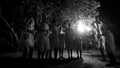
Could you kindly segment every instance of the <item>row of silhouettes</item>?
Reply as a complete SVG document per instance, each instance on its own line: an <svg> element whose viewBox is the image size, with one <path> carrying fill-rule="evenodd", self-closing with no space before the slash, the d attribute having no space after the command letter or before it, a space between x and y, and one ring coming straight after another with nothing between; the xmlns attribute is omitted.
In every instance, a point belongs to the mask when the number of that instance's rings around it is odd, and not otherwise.
<svg viewBox="0 0 120 68"><path fill-rule="evenodd" d="M70 27L70 25L67 25L65 29L64 26L59 26L55 25L51 27L46 23L41 24L40 28L36 31L34 27L34 22L30 24L29 27L26 28L26 30L22 32L22 34L20 44L23 54L23 57L26 58L32 58L33 52L35 50L37 51L37 55L38 59L44 59L44 57L45 55L47 60L47 58L52 59L52 50L54 53L54 59L57 59L57 55L59 51L59 55L60 59L63 58L64 60L63 54L64 50L67 50L68 56L68 58L73 58L72 55L72 51L75 50L77 54L77 58L82 58L82 42L79 36L78 37L76 33L75 35L75 33Z"/></svg>

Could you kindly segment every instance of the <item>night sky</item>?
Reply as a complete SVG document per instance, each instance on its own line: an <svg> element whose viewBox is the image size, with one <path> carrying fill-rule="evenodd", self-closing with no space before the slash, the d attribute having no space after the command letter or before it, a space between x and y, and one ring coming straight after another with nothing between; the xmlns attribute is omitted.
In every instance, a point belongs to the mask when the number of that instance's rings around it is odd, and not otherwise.
<svg viewBox="0 0 120 68"><path fill-rule="evenodd" d="M120 0L101 0L101 5L100 12L102 16L103 17L110 21L112 24L113 25L115 25L113 26L119 30L120 20L120 12L119 8L120 10L119 4L120 6L119 1Z"/></svg>

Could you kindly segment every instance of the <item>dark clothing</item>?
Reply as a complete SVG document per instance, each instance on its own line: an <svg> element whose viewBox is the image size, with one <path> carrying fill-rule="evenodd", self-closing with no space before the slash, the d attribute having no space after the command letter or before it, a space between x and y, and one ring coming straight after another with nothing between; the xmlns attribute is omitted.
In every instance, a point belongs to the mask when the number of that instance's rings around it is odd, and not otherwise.
<svg viewBox="0 0 120 68"><path fill-rule="evenodd" d="M32 54L34 45L34 37L32 33L27 32L23 32L22 36L21 37L20 45L22 46L23 50L23 57L26 58L27 58L28 55L28 58L32 58Z"/></svg>
<svg viewBox="0 0 120 68"><path fill-rule="evenodd" d="M59 37L59 33L58 28L59 27L55 26L51 29L52 31L52 33L50 35L50 50L51 48L50 57L52 53L51 53L53 49L54 53L54 58L57 59L57 55L59 47L59 41L60 43Z"/></svg>
<svg viewBox="0 0 120 68"><path fill-rule="evenodd" d="M60 44L59 48L64 48L65 46L65 34L60 34L60 37L59 35L60 40L59 44Z"/></svg>
<svg viewBox="0 0 120 68"><path fill-rule="evenodd" d="M99 48L100 52L102 56L103 60L105 60L104 48L103 50L103 48Z"/></svg>
<svg viewBox="0 0 120 68"><path fill-rule="evenodd" d="M58 48L59 48L59 33L57 27L54 27L52 30L52 34L50 36L50 47L51 49Z"/></svg>
<svg viewBox="0 0 120 68"><path fill-rule="evenodd" d="M113 35L110 31L106 31L105 38L106 36L106 50L108 54L109 60L110 58L110 63L115 64L116 62L114 53L115 51L114 39Z"/></svg>
<svg viewBox="0 0 120 68"><path fill-rule="evenodd" d="M24 46L23 53L22 57L26 59L28 56L28 49L29 48L25 47Z"/></svg>
<svg viewBox="0 0 120 68"><path fill-rule="evenodd" d="M75 38L74 43L75 49L78 50L82 50L82 40L79 38Z"/></svg>
<svg viewBox="0 0 120 68"><path fill-rule="evenodd" d="M69 49L73 49L74 48L73 45L73 37L72 30L69 28L67 28L65 32L66 38L65 37L66 48Z"/></svg>
<svg viewBox="0 0 120 68"><path fill-rule="evenodd" d="M31 59L32 59L33 51L33 47L29 47L29 53L28 58Z"/></svg>
<svg viewBox="0 0 120 68"><path fill-rule="evenodd" d="M49 33L49 25L47 23L43 23L40 28L38 32L36 44L36 48L38 49L38 59L40 59L40 54L42 57L41 56L42 60L44 57L45 52L47 54L46 57L47 59L48 51L50 51L50 46Z"/></svg>
<svg viewBox="0 0 120 68"><path fill-rule="evenodd" d="M41 35L39 32L38 38L36 43L36 47L39 49L40 49L41 52L45 51L49 51L50 49L50 44L49 37L43 33Z"/></svg>

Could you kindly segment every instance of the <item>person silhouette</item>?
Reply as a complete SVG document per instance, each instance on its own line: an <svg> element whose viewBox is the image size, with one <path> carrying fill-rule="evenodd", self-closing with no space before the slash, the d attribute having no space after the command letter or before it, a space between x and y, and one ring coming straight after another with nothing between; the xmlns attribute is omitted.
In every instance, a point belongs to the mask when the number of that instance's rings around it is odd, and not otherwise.
<svg viewBox="0 0 120 68"><path fill-rule="evenodd" d="M113 34L110 29L109 27L106 27L102 28L103 35L105 36L106 41L105 45L107 54L108 54L109 59L110 63L105 66L115 66L116 64L115 54L115 50L116 46L115 48L115 42Z"/></svg>

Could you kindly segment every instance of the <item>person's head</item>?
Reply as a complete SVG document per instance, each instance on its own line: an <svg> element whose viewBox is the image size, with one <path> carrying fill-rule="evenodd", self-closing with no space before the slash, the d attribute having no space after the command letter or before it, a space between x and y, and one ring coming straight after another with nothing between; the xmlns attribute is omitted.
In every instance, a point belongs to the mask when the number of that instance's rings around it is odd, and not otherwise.
<svg viewBox="0 0 120 68"><path fill-rule="evenodd" d="M34 27L35 23L33 18L30 18L26 26L27 31L33 31L34 29Z"/></svg>
<svg viewBox="0 0 120 68"><path fill-rule="evenodd" d="M101 29L102 33L102 35L108 34L107 33L109 30L111 32L110 26L105 24L103 24Z"/></svg>

